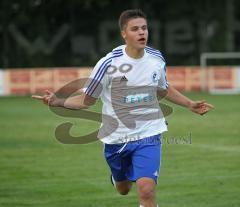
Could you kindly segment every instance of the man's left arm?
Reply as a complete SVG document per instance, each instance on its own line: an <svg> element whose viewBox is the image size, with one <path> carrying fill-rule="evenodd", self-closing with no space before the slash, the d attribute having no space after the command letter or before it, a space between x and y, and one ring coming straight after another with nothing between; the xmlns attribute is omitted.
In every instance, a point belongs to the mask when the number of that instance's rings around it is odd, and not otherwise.
<svg viewBox="0 0 240 207"><path fill-rule="evenodd" d="M208 103L204 100L202 100L194 101L185 96L173 87L174 86L169 85L167 90L168 92L165 98L169 101L178 105L180 105L187 108L193 112L199 114L199 115L203 115L209 111L214 108L214 106Z"/></svg>

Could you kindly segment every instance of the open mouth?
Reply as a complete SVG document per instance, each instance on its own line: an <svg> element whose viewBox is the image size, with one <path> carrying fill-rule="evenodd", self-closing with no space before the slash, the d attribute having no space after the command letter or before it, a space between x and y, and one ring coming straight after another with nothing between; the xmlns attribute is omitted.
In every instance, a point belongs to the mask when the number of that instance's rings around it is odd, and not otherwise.
<svg viewBox="0 0 240 207"><path fill-rule="evenodd" d="M140 42L145 42L146 39L145 38L141 38L137 40Z"/></svg>

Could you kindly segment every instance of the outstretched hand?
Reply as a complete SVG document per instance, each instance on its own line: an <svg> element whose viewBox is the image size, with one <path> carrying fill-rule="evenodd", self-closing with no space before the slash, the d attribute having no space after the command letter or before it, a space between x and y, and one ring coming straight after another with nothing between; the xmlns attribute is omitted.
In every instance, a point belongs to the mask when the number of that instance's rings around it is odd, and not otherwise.
<svg viewBox="0 0 240 207"><path fill-rule="evenodd" d="M203 115L209 111L214 108L214 106L208 103L204 100L200 100L202 101L192 101L189 107L188 107L191 111L200 115Z"/></svg>
<svg viewBox="0 0 240 207"><path fill-rule="evenodd" d="M32 95L32 98L35 99L40 100L45 104L51 106L59 106L61 105L60 100L54 93L48 90L46 90L44 95L43 96L37 95Z"/></svg>

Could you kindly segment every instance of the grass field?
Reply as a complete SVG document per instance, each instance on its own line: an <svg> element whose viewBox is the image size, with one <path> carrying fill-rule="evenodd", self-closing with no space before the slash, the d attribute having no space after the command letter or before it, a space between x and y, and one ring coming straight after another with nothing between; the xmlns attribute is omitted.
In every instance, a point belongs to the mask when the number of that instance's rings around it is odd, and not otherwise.
<svg viewBox="0 0 240 207"><path fill-rule="evenodd" d="M131 207L138 206L135 189L127 196L119 196L109 182L109 171L102 154L102 144L97 142L86 145L65 145L58 142L54 137L54 130L58 124L71 120L74 124L73 135L78 135L78 133L92 131L98 127L97 123L59 117L39 102L28 97L1 97L0 102L0 207L7 207L67 207ZM168 140L172 139L179 140L183 138L188 139L191 132L191 143L173 144L163 143L162 165L157 192L158 203L163 207L240 207L240 96L234 95L216 96L205 94L186 94L194 99L204 98L216 107L214 111L202 117L187 111L186 109L174 106L174 113L167 118L169 125L169 131L163 136ZM91 110L100 111L100 103Z"/></svg>

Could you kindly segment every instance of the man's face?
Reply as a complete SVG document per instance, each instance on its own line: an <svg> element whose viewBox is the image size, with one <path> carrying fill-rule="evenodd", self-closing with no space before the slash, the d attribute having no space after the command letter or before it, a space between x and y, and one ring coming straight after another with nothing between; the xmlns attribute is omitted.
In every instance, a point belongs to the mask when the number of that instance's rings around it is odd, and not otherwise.
<svg viewBox="0 0 240 207"><path fill-rule="evenodd" d="M136 49L144 49L147 43L148 37L148 32L147 23L145 19L143 18L135 18L129 20L121 33L121 34L125 41L127 45L132 47Z"/></svg>

